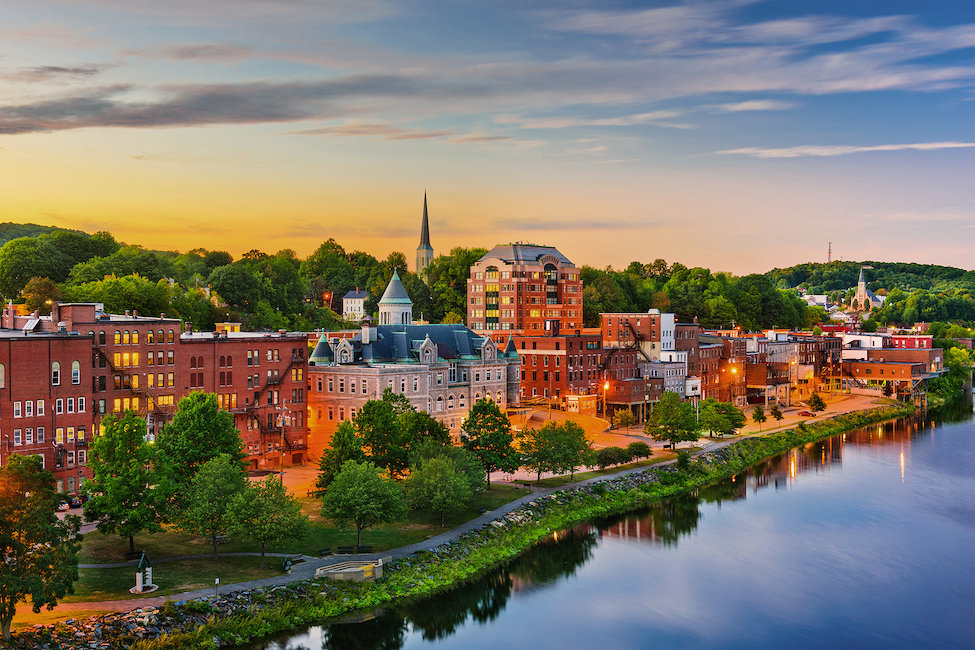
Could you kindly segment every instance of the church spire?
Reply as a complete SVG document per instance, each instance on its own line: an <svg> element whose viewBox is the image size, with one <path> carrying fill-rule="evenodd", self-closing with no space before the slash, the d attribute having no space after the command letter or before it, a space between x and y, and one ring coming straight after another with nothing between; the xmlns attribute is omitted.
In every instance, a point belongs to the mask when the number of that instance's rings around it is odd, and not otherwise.
<svg viewBox="0 0 975 650"><path fill-rule="evenodd" d="M427 201L427 196L425 191L424 193L424 200L422 220L420 242L419 246L423 248L432 248L430 241L428 216Z"/></svg>
<svg viewBox="0 0 975 650"><path fill-rule="evenodd" d="M430 243L429 224L426 192L424 192L424 201L421 228L420 244L417 248L416 255L416 273L425 280L424 270L433 262L434 252Z"/></svg>

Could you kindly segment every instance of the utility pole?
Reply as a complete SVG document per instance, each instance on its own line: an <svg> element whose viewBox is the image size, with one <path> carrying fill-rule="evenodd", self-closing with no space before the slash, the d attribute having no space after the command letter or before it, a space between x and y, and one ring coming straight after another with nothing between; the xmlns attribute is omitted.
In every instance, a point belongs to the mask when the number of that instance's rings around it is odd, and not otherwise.
<svg viewBox="0 0 975 650"><path fill-rule="evenodd" d="M828 242L828 263L832 262L831 261L831 242L832 241Z"/></svg>

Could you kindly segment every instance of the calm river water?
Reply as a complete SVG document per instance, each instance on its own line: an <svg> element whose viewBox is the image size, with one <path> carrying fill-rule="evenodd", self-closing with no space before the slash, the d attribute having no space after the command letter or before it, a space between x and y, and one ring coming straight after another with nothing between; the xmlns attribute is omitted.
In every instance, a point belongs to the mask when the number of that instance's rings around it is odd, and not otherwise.
<svg viewBox="0 0 975 650"><path fill-rule="evenodd" d="M975 648L975 424L968 413L963 421L939 424L923 419L886 423L796 449L691 498L678 500L623 518L597 522L561 533L502 570L445 595L410 607L365 614L362 622L318 627L251 647L266 649L331 648L609 648Z"/></svg>

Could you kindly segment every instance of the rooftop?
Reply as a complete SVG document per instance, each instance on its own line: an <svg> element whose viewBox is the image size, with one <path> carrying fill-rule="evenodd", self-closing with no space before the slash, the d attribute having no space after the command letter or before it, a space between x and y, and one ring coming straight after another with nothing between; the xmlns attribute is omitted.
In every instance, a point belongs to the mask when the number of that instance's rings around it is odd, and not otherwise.
<svg viewBox="0 0 975 650"><path fill-rule="evenodd" d="M556 257L563 264L574 266L572 262L554 247L523 243L508 243L510 244L497 245L481 257L479 261L490 259L500 259L507 262L536 262L542 257L548 255Z"/></svg>

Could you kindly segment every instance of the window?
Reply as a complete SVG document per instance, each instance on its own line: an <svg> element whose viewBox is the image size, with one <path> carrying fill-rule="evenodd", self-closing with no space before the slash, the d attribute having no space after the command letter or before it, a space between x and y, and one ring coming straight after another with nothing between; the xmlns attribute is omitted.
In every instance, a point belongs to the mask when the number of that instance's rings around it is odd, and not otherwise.
<svg viewBox="0 0 975 650"><path fill-rule="evenodd" d="M132 344L138 344L139 342L139 333L137 330L133 330L131 334L131 340Z"/></svg>
<svg viewBox="0 0 975 650"><path fill-rule="evenodd" d="M361 390L362 394L366 394L367 392L367 381L363 379L361 385Z"/></svg>
<svg viewBox="0 0 975 650"><path fill-rule="evenodd" d="M130 344L130 332L127 330L122 332L122 344L126 345Z"/></svg>
<svg viewBox="0 0 975 650"><path fill-rule="evenodd" d="M60 363L56 361L52 363L51 374L51 381L52 385L60 385Z"/></svg>
<svg viewBox="0 0 975 650"><path fill-rule="evenodd" d="M45 400L37 400L37 407L36 411L38 416L45 416Z"/></svg>
<svg viewBox="0 0 975 650"><path fill-rule="evenodd" d="M74 427L68 427L67 430L67 442L74 442L75 438L75 431Z"/></svg>
<svg viewBox="0 0 975 650"><path fill-rule="evenodd" d="M442 396L438 396L436 402L436 409L438 412L444 410L444 400Z"/></svg>
<svg viewBox="0 0 975 650"><path fill-rule="evenodd" d="M104 399L99 399L98 404L98 413L101 414L105 414L106 412L106 400Z"/></svg>
<svg viewBox="0 0 975 650"><path fill-rule="evenodd" d="M152 366L154 365L154 355L151 351L147 353L147 365Z"/></svg>
<svg viewBox="0 0 975 650"><path fill-rule="evenodd" d="M167 339L167 343L174 343L174 330L170 329L169 331L168 329Z"/></svg>
<svg viewBox="0 0 975 650"><path fill-rule="evenodd" d="M170 372L167 377L167 386L170 387L174 386L174 373Z"/></svg>
<svg viewBox="0 0 975 650"><path fill-rule="evenodd" d="M19 447L22 443L22 429L14 429L14 445Z"/></svg>
<svg viewBox="0 0 975 650"><path fill-rule="evenodd" d="M104 331L99 331L98 336L98 341L99 345L105 345L106 343L106 332Z"/></svg>
<svg viewBox="0 0 975 650"><path fill-rule="evenodd" d="M75 403L75 399L73 398L67 398L67 413L74 413Z"/></svg>
<svg viewBox="0 0 975 650"><path fill-rule="evenodd" d="M149 345L154 343L154 333L151 329L147 331L146 341Z"/></svg>
<svg viewBox="0 0 975 650"><path fill-rule="evenodd" d="M77 455L77 461L79 465L84 465L86 462L86 450L78 450Z"/></svg>
<svg viewBox="0 0 975 650"><path fill-rule="evenodd" d="M174 351L170 349L167 353L167 363L171 365L172 364L174 363Z"/></svg>
<svg viewBox="0 0 975 650"><path fill-rule="evenodd" d="M34 432L33 428L26 428L24 431L24 444L31 445L34 441Z"/></svg>
<svg viewBox="0 0 975 650"><path fill-rule="evenodd" d="M77 397L77 412L81 413L85 413L86 404L85 397ZM138 387L134 385L135 389ZM137 380L137 375L136 378Z"/></svg>
<svg viewBox="0 0 975 650"><path fill-rule="evenodd" d="M34 413L33 412L33 405L34 407L33 401L29 400L24 403L24 417L33 417Z"/></svg>
<svg viewBox="0 0 975 650"><path fill-rule="evenodd" d="M0 388L5 388L5 365L1 363L0 364Z"/></svg>
<svg viewBox="0 0 975 650"><path fill-rule="evenodd" d="M122 336L121 331L117 330L115 331L114 332L114 343L117 345L121 344L122 340Z"/></svg>
<svg viewBox="0 0 975 650"><path fill-rule="evenodd" d="M45 427L37 427L37 443L40 444L45 442Z"/></svg>
<svg viewBox="0 0 975 650"><path fill-rule="evenodd" d="M13 408L14 418L18 418L22 417L22 402L18 401L14 401Z"/></svg>

